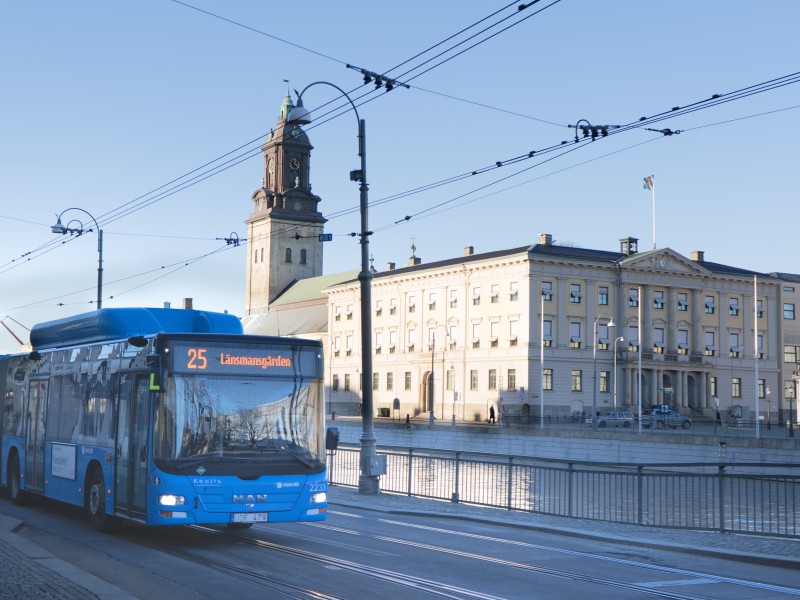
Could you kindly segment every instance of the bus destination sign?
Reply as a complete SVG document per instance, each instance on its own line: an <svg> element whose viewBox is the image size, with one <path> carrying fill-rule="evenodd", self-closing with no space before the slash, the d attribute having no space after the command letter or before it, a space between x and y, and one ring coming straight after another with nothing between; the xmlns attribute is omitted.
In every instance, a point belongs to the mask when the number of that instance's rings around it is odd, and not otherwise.
<svg viewBox="0 0 800 600"><path fill-rule="evenodd" d="M288 348L277 349L266 347L247 347L195 344L176 344L172 346L174 372L178 373L201 374L244 374L277 375L292 374L294 365L291 355L287 355Z"/></svg>

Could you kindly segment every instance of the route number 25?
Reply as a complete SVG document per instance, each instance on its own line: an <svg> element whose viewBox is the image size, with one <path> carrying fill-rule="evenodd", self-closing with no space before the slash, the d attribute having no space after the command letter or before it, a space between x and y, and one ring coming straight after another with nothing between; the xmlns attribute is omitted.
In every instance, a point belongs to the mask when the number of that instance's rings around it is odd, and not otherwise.
<svg viewBox="0 0 800 600"><path fill-rule="evenodd" d="M189 348L187 352L188 354L188 360L187 369L193 369L204 370L207 366L206 349L193 348Z"/></svg>

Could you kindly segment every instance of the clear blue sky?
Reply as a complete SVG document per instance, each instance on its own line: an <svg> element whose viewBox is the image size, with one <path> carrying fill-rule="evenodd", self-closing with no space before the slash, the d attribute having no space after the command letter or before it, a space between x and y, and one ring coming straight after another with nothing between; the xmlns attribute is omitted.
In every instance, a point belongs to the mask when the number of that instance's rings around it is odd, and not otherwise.
<svg viewBox="0 0 800 600"><path fill-rule="evenodd" d="M410 80L411 88L366 96L358 110L367 123L368 176L371 202L574 139L569 123L624 124L800 71L797 37L800 4L794 0L728 1L563 0L533 16L552 2L544 0L518 14L516 2L483 25L509 17L502 32L438 66L465 45L406 74L436 52L412 58L507 5L486 0L378 2L287 2L189 0L189 4L230 20L226 21L170 0L126 2L33 0L5 4L0 27L2 74L0 157L0 312L25 325L94 309L98 242L94 233L52 248L55 214L80 206L101 222L104 232L104 306L158 306L192 296L195 307L243 314L246 249L217 240L234 234L244 239L251 194L262 183L260 155L109 223L107 215L124 204L155 198L146 194L239 147L255 149L276 121L288 78L293 90L322 79L361 96L361 74L344 67L346 62L382 73L412 59L389 75ZM671 136L635 129L512 165L370 208L371 252L380 271L387 262L407 263L412 238L424 263L459 256L467 244L482 252L535 243L538 233L550 233L558 243L616 251L623 236L639 237L641 250L653 247L653 209L642 178L656 174L656 244L684 254L703 249L707 260L765 272L800 272L796 248L800 207L796 182L800 85L795 84L652 124L684 132ZM325 273L359 268L358 212L333 217L358 205L358 188L347 176L358 165L355 115L351 112L307 130L313 144L312 183L335 240L325 246ZM306 108L315 109L334 98L334 89L318 85L305 95ZM17 350L12 338L0 329L0 352ZM27 332L8 318L5 322L26 340ZM436 48L442 52L480 27ZM68 218L92 222L82 212L68 212Z"/></svg>

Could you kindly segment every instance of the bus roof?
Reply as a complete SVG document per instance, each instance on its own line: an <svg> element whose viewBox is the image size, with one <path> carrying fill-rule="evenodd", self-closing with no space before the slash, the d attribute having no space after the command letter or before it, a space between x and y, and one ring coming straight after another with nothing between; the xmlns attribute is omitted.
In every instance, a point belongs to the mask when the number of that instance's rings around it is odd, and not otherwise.
<svg viewBox="0 0 800 600"><path fill-rule="evenodd" d="M241 322L235 315L189 309L137 308L107 308L35 325L30 332L31 345L36 349L50 348L123 339L133 336L150 336L160 333L204 333L243 334Z"/></svg>

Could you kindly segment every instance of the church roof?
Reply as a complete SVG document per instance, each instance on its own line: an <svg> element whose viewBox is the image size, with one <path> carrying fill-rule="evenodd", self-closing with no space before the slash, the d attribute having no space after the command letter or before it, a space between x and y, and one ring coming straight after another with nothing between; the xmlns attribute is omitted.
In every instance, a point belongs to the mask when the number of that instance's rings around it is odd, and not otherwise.
<svg viewBox="0 0 800 600"><path fill-rule="evenodd" d="M328 287L358 278L359 269L340 273L319 276L300 280L293 283L270 304L271 307L278 307L303 302L307 302L315 300L323 300L328 297L322 291Z"/></svg>

